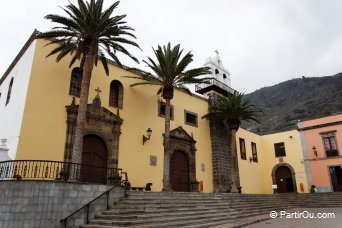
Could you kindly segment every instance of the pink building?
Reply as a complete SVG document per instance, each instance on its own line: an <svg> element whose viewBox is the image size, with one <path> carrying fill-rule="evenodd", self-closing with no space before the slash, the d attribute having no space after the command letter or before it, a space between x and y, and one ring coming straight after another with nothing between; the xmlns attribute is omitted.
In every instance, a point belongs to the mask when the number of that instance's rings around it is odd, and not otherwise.
<svg viewBox="0 0 342 228"><path fill-rule="evenodd" d="M298 124L303 150L304 161L307 174L309 187L314 184L319 192L342 191L342 114L304 121Z"/></svg>

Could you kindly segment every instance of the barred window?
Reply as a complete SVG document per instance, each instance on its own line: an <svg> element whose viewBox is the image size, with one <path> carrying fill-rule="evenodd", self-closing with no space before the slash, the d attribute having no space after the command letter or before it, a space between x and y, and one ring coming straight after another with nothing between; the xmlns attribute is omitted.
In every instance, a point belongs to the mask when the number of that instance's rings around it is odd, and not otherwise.
<svg viewBox="0 0 342 228"><path fill-rule="evenodd" d="M110 86L109 105L113 107L119 108L123 108L123 86L120 81L116 80L113 80L110 85Z"/></svg>
<svg viewBox="0 0 342 228"><path fill-rule="evenodd" d="M337 149L337 145L335 136L335 132L328 132L326 133L321 133L323 139L324 147L326 152L326 156L329 157L338 156L339 154Z"/></svg>
<svg viewBox="0 0 342 228"><path fill-rule="evenodd" d="M246 160L246 155L245 140L243 138L239 138L240 152L241 159Z"/></svg>
<svg viewBox="0 0 342 228"><path fill-rule="evenodd" d="M284 142L280 142L282 143L276 143L274 144L275 152L275 157L285 157L286 155L285 146Z"/></svg>
<svg viewBox="0 0 342 228"><path fill-rule="evenodd" d="M72 70L71 78L70 82L69 95L73 96L80 97L81 88L82 82L82 69L81 71L79 67L77 67Z"/></svg>
<svg viewBox="0 0 342 228"><path fill-rule="evenodd" d="M256 143L252 142L251 144L252 148L252 154L253 162L256 162L257 164L258 160L257 151Z"/></svg>
<svg viewBox="0 0 342 228"><path fill-rule="evenodd" d="M198 126L198 118L197 114L186 110L184 110L184 119L185 124L190 125L196 127Z"/></svg>
<svg viewBox="0 0 342 228"><path fill-rule="evenodd" d="M158 115L161 117L165 118L166 106L165 102L159 101L158 102ZM170 119L173 120L174 118L174 108L172 104L170 107Z"/></svg>

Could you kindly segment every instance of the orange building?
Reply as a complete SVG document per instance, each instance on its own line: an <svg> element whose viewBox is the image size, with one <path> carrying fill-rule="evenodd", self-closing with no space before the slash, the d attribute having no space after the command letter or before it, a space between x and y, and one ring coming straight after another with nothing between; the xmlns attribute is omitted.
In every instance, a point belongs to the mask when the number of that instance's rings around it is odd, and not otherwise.
<svg viewBox="0 0 342 228"><path fill-rule="evenodd" d="M302 143L304 160L308 179L309 186L315 185L318 191L319 192L342 191L342 114L304 121L299 123L299 129Z"/></svg>

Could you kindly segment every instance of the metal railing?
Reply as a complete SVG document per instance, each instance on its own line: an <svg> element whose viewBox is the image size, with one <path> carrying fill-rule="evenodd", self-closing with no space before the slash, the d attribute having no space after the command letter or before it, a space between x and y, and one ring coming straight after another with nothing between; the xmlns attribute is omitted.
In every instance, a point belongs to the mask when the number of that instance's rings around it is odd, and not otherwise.
<svg viewBox="0 0 342 228"><path fill-rule="evenodd" d="M209 83L205 83L197 84L195 87L195 91L201 93L201 91L205 90L205 89L210 87L211 86L215 86L219 88L224 91L228 91L227 92L232 94L236 91L227 85L221 82L214 78L211 79L208 79Z"/></svg>
<svg viewBox="0 0 342 228"><path fill-rule="evenodd" d="M122 171L120 168L111 168L67 162L39 160L13 160L11 161L6 161L0 162L0 181L9 180L36 180L59 181L73 181L95 183L113 185L120 185L124 182L128 181L127 173Z"/></svg>
<svg viewBox="0 0 342 228"><path fill-rule="evenodd" d="M112 190L121 186L114 186L103 193L101 194L97 197L81 207L70 214L66 217L60 220L61 223L63 223L65 228L67 228L67 224L68 220L69 219L76 214L84 209L86 209L86 224L89 224L89 219L90 205L101 198L105 195L106 195L106 207L108 211L110 209L109 202L109 195ZM124 188L124 197L126 197L126 188Z"/></svg>

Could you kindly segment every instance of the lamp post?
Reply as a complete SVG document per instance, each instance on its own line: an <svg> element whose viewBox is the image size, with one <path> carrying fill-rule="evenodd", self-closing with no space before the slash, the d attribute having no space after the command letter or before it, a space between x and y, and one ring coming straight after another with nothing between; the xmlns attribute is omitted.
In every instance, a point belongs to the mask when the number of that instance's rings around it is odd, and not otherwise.
<svg viewBox="0 0 342 228"><path fill-rule="evenodd" d="M152 133L152 131L149 127L146 132L147 132L147 136L143 135L143 145L144 145L146 141L150 140Z"/></svg>

